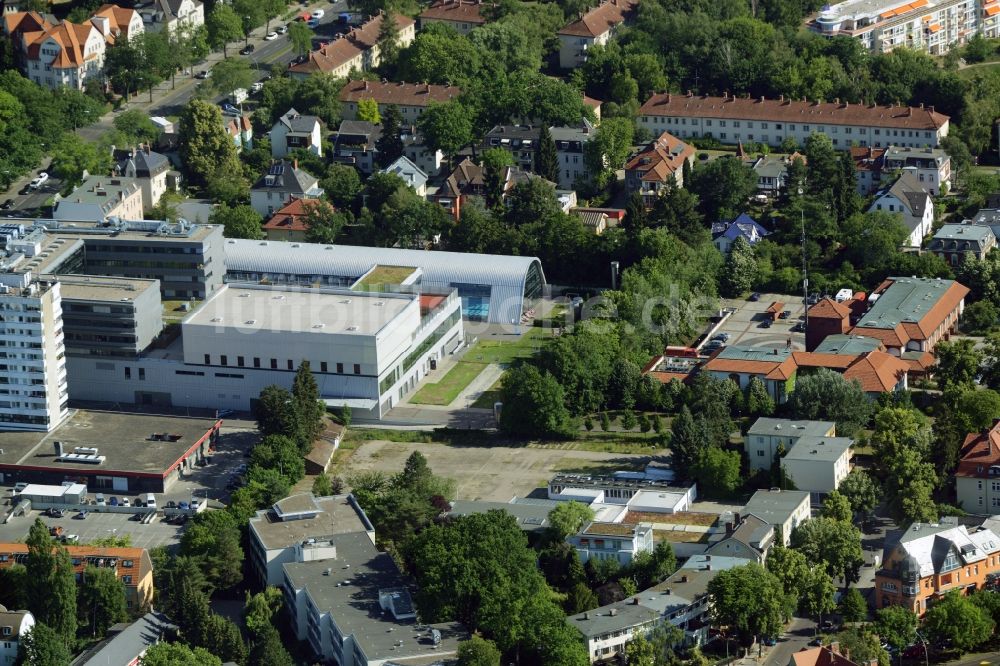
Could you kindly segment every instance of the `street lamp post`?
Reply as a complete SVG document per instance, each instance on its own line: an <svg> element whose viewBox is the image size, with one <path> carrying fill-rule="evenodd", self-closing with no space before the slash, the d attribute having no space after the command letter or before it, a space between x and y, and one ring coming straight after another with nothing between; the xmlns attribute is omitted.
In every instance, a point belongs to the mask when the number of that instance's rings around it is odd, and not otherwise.
<svg viewBox="0 0 1000 666"><path fill-rule="evenodd" d="M243 16L243 23L245 35L245 49L249 44L249 35L251 31L251 20L250 16Z"/></svg>

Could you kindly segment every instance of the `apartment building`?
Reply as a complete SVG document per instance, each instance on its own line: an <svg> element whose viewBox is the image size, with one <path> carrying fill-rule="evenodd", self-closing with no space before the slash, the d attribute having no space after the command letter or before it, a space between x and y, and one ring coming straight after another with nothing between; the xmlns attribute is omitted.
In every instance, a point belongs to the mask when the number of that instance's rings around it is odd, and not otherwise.
<svg viewBox="0 0 1000 666"><path fill-rule="evenodd" d="M41 30L22 33L22 48L25 58L27 78L47 88L70 87L82 91L90 80L99 80L102 76L107 40L94 23L88 22L81 25L64 21L55 25L44 26Z"/></svg>
<svg viewBox="0 0 1000 666"><path fill-rule="evenodd" d="M336 35L333 40L315 51L310 52L304 62L290 64L288 71L293 78L303 80L314 73L325 73L335 78L347 77L353 72L361 73L373 70L381 63L379 38L386 15L381 12L377 15L369 18L365 23L343 35ZM397 13L392 15L392 20L396 21L397 33L396 44L399 49L405 48L415 39L415 21L410 17Z"/></svg>
<svg viewBox="0 0 1000 666"><path fill-rule="evenodd" d="M951 170L950 157L944 149L928 147L920 148L904 147L892 145L887 147L883 157L885 170L889 172L905 169L914 173L921 187L925 189L933 196L947 193L951 186Z"/></svg>
<svg viewBox="0 0 1000 666"><path fill-rule="evenodd" d="M550 134L556 145L557 151L557 161L559 165L559 177L558 188L563 189L572 189L578 180L588 181L591 175L585 156L586 144L593 139L596 131L594 126L585 119L580 126L563 126L550 128Z"/></svg>
<svg viewBox="0 0 1000 666"><path fill-rule="evenodd" d="M117 579L124 585L126 594L126 603L131 612L137 612L149 609L153 602L154 590L152 562L147 549L132 547L101 547L86 545L67 545L66 548L71 559L78 585L82 582L87 568L92 567L112 569ZM5 569L24 562L28 554L28 545L21 543L0 543L0 569Z"/></svg>
<svg viewBox="0 0 1000 666"><path fill-rule="evenodd" d="M342 119L347 120L356 120L358 102L363 99L373 99L378 105L380 113L384 114L388 106L395 105L406 122L414 123L431 103L444 103L457 98L462 94L462 90L456 86L415 83L357 80L349 80L341 90L339 98L342 104Z"/></svg>
<svg viewBox="0 0 1000 666"><path fill-rule="evenodd" d="M560 68L573 69L582 65L587 59L587 51L598 45L606 45L621 26L629 20L639 3L634 0L607 0L601 2L598 6L583 13L576 19L559 30L557 34L560 42L559 59Z"/></svg>
<svg viewBox="0 0 1000 666"><path fill-rule="evenodd" d="M124 220L140 221L144 219L143 196L141 183L136 178L122 177L88 176L72 193L57 201L53 214L56 220L80 221L100 223L112 217Z"/></svg>
<svg viewBox="0 0 1000 666"><path fill-rule="evenodd" d="M786 547L790 545L791 534L794 529L811 517L811 504L810 493L805 491L771 489L756 491L744 508L743 513L750 514L761 519L781 533L781 541Z"/></svg>
<svg viewBox="0 0 1000 666"><path fill-rule="evenodd" d="M418 22L421 29L428 25L436 23L448 25L462 35L466 35L474 29L485 24L488 20L484 10L491 11L495 9L495 5L491 3L484 3L480 0L437 0L418 15Z"/></svg>
<svg viewBox="0 0 1000 666"><path fill-rule="evenodd" d="M190 32L205 24L205 12L203 3L198 0L151 0L153 1L141 4L136 7L142 17L143 21L147 28L154 31L165 30L172 34L178 30L185 32Z"/></svg>
<svg viewBox="0 0 1000 666"><path fill-rule="evenodd" d="M1000 420L996 420L991 428L982 432L967 434L960 452L960 460L955 472L956 494L959 505L968 513L993 515L1000 514Z"/></svg>
<svg viewBox="0 0 1000 666"><path fill-rule="evenodd" d="M934 235L928 244L927 249L942 258L952 266L958 266L968 258L982 260L998 244L991 227L983 225L955 224L944 224Z"/></svg>
<svg viewBox="0 0 1000 666"><path fill-rule="evenodd" d="M943 55L955 46L962 45L981 30L981 20L991 16L986 10L987 3L974 0L848 0L824 8L807 23L810 29L826 37L846 36L858 39L866 49L874 53L885 53L901 46L935 55Z"/></svg>
<svg viewBox="0 0 1000 666"><path fill-rule="evenodd" d="M710 582L719 572L748 564L752 560L714 555L696 555L687 559L677 571L664 581L631 597L588 611L567 617L567 624L579 631L588 651L590 663L612 663L613 659L623 655L626 644L638 636L645 636L657 628L669 624L682 630L685 645L699 645L708 641L710 608L708 586Z"/></svg>
<svg viewBox="0 0 1000 666"><path fill-rule="evenodd" d="M906 169L901 172L889 186L877 192L867 212L885 212L898 214L907 232L907 237L904 243L904 247L919 248L923 243L923 239L932 232L934 221L934 209L933 200L928 191L918 182L918 175L914 170Z"/></svg>
<svg viewBox="0 0 1000 666"><path fill-rule="evenodd" d="M751 473L770 469L781 452L788 453L800 438L809 436L832 437L836 436L836 426L834 422L783 419L762 417L757 419L748 431L745 440L746 455Z"/></svg>
<svg viewBox="0 0 1000 666"><path fill-rule="evenodd" d="M623 566L630 564L639 553L652 553L654 547L652 524L632 524L597 522L592 521L583 527L578 534L568 537L567 541L576 551L582 564L591 559L601 560L613 559Z"/></svg>
<svg viewBox="0 0 1000 666"><path fill-rule="evenodd" d="M645 102L639 110L638 123L655 134L666 131L680 138L712 137L728 144L752 142L778 147L788 137L800 145L813 133L827 133L836 149L846 150L853 145L879 147L892 145L912 148L937 147L949 129L949 117L935 111L933 107L888 106L799 100L740 97L727 94L719 96L689 94L657 93Z"/></svg>
<svg viewBox="0 0 1000 666"><path fill-rule="evenodd" d="M0 273L0 429L48 431L53 429L68 416L68 393L60 284L55 281L35 279L30 272Z"/></svg>
<svg viewBox="0 0 1000 666"><path fill-rule="evenodd" d="M876 609L894 605L902 606L922 617L934 601L953 590L968 592L982 587L990 576L1000 573L1000 539L990 528L969 529L964 525L959 525L955 517L943 517L939 523L915 523L909 526L895 545L887 547L882 567L875 575Z"/></svg>
<svg viewBox="0 0 1000 666"><path fill-rule="evenodd" d="M822 436L803 436L798 440L781 460L784 477L792 482L797 489L811 492L818 503L823 496L835 491L851 471L853 454L854 440L844 437Z"/></svg>

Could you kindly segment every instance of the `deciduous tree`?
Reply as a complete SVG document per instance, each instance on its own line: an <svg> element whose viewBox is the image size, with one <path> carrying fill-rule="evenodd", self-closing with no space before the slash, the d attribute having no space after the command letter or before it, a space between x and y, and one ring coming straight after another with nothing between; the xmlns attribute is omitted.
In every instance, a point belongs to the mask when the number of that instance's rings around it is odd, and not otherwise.
<svg viewBox="0 0 1000 666"><path fill-rule="evenodd" d="M881 639L901 653L902 649L913 643L916 637L917 623L917 617L910 609L899 606L891 606L876 610L875 629Z"/></svg>
<svg viewBox="0 0 1000 666"><path fill-rule="evenodd" d="M417 123L428 147L440 150L450 158L472 141L472 124L471 117L467 109L458 101L453 100L446 103L432 103L420 117Z"/></svg>
<svg viewBox="0 0 1000 666"><path fill-rule="evenodd" d="M209 218L209 223L223 225L225 238L232 238L251 239L255 240L264 238L264 233L262 227L263 218L250 205L239 205L231 207L222 202L211 214Z"/></svg>
<svg viewBox="0 0 1000 666"><path fill-rule="evenodd" d="M845 380L841 374L827 369L821 369L814 373L803 376L797 380L795 389L788 401L788 410L793 418L813 420L831 420L836 422L838 435L851 437L857 430L868 422L871 412L871 404L858 382Z"/></svg>
<svg viewBox="0 0 1000 666"><path fill-rule="evenodd" d="M179 126L179 145L181 157L192 180L198 184L205 184L216 174L242 174L242 169L238 160L235 146L223 127L221 111L214 105L202 100L194 99L188 103L181 115Z"/></svg>
<svg viewBox="0 0 1000 666"><path fill-rule="evenodd" d="M808 520L796 527L791 536L792 547L800 551L809 562L825 565L827 572L834 577L844 577L845 581L856 580L858 570L863 562L860 531L850 523L825 517L820 517Z"/></svg>
<svg viewBox="0 0 1000 666"><path fill-rule="evenodd" d="M594 519L594 511L585 504L575 501L569 501L560 503L548 513L548 519L558 541L563 541L569 536L575 534L588 522Z"/></svg>
<svg viewBox="0 0 1000 666"><path fill-rule="evenodd" d="M493 642L482 638L477 635L473 635L469 640L460 644L458 648L458 662L459 666L499 666L501 657L501 654Z"/></svg>
<svg viewBox="0 0 1000 666"><path fill-rule="evenodd" d="M198 558L201 562L207 580L217 589L227 589L242 580L242 564L244 555L242 547L239 529L234 518L230 513L222 511L211 511L197 514L183 534L181 542L181 554Z"/></svg>
<svg viewBox="0 0 1000 666"><path fill-rule="evenodd" d="M778 635L791 610L781 582L772 574L758 564L750 564L720 572L708 583L708 591L711 601L711 613L714 624L728 626L746 642L756 637Z"/></svg>
<svg viewBox="0 0 1000 666"><path fill-rule="evenodd" d="M821 514L824 517L845 522L850 523L852 519L852 508L850 502L846 497L836 490L833 490L826 498L823 503Z"/></svg>
<svg viewBox="0 0 1000 666"><path fill-rule="evenodd" d="M547 125L543 123L540 129L538 148L535 153L535 162L534 169L535 173L551 182L559 183L559 166L557 148Z"/></svg>
<svg viewBox="0 0 1000 666"><path fill-rule="evenodd" d="M876 485L864 470L855 467L841 483L839 491L850 503L852 510L860 514L867 514L873 511L878 502L881 495L880 487Z"/></svg>
<svg viewBox="0 0 1000 666"><path fill-rule="evenodd" d="M74 645L73 639L64 636L36 618L36 622L30 631L20 639L18 646L19 663L28 664L32 666L66 666L72 659L73 655L70 646Z"/></svg>
<svg viewBox="0 0 1000 666"><path fill-rule="evenodd" d="M377 125L381 123L381 117L378 103L372 98L363 98L358 100L356 116L358 120L368 122Z"/></svg>
<svg viewBox="0 0 1000 666"><path fill-rule="evenodd" d="M866 601L859 591L855 588L850 588L842 597L838 609L845 622L862 622L867 618L868 612L868 606Z"/></svg>
<svg viewBox="0 0 1000 666"><path fill-rule="evenodd" d="M741 235L731 246L721 278L720 290L723 296L736 297L748 291L757 279L758 275L758 267L754 250Z"/></svg>
<svg viewBox="0 0 1000 666"><path fill-rule="evenodd" d="M102 637L110 626L128 620L128 610L126 606L126 590L124 585L117 577L112 568L88 566L84 571L83 580L79 588L78 606L82 626L90 631L90 636Z"/></svg>
<svg viewBox="0 0 1000 666"><path fill-rule="evenodd" d="M501 390L501 398L503 405L500 421L501 429L511 434L533 437L562 438L572 434L571 416L565 406L563 389L549 372L541 372L532 365L523 365L507 370Z"/></svg>
<svg viewBox="0 0 1000 666"><path fill-rule="evenodd" d="M160 642L150 647L140 659L139 666L221 666L222 660L204 648L198 647L193 649L181 643L171 642Z"/></svg>
<svg viewBox="0 0 1000 666"><path fill-rule="evenodd" d="M231 6L223 3L217 3L209 13L206 19L206 24L208 32L208 41L214 49L222 48L224 52L224 57L228 59L228 43L244 38L243 22ZM294 21L291 25L297 25Z"/></svg>

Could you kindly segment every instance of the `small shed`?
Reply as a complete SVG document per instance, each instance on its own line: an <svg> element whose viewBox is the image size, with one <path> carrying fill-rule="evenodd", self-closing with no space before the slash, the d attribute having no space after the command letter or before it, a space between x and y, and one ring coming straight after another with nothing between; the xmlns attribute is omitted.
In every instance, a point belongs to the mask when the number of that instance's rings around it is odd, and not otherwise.
<svg viewBox="0 0 1000 666"><path fill-rule="evenodd" d="M775 301L769 306L765 312L765 315L769 317L773 321L777 321L781 313L785 309L785 305L783 302L779 302Z"/></svg>

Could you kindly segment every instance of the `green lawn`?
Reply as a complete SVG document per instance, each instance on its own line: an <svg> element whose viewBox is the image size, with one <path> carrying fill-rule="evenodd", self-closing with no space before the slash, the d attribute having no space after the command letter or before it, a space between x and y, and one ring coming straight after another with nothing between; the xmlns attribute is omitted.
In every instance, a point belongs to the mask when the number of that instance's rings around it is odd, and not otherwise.
<svg viewBox="0 0 1000 666"><path fill-rule="evenodd" d="M462 360L457 363L437 383L427 383L411 398L410 402L415 404L448 405L479 375L487 364Z"/></svg>
<svg viewBox="0 0 1000 666"><path fill-rule="evenodd" d="M524 334L515 340L480 340L466 352L463 358L437 382L425 384L409 401L415 404L448 405L471 383L488 364L508 365L517 359L530 357L546 343L547 331L539 328L529 328ZM491 408L499 393L499 380L473 403L474 407Z"/></svg>

